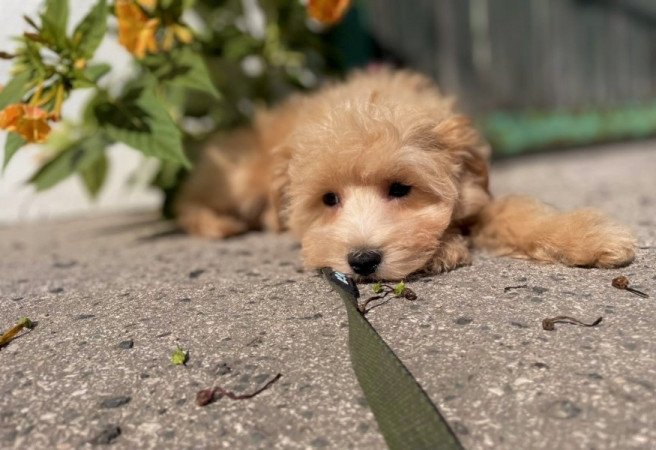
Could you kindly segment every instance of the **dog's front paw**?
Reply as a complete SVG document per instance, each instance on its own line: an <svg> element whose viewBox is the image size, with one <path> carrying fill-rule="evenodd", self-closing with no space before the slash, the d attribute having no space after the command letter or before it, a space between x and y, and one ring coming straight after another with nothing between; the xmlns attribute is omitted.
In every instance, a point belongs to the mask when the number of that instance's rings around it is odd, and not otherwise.
<svg viewBox="0 0 656 450"><path fill-rule="evenodd" d="M198 236L215 239L225 238L246 232L248 228L247 224L234 217L225 215L218 215L213 211L208 208L200 207L194 207L181 211L178 217L178 223L188 233Z"/></svg>
<svg viewBox="0 0 656 450"><path fill-rule="evenodd" d="M427 267L427 271L431 273L439 273L449 271L458 267L471 264L471 256L466 239L460 235L453 235L443 241Z"/></svg>

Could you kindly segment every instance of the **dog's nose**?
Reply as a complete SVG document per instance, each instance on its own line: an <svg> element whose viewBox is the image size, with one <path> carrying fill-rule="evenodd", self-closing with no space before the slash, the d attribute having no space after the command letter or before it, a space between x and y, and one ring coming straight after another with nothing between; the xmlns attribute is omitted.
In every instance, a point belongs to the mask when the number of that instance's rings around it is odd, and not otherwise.
<svg viewBox="0 0 656 450"><path fill-rule="evenodd" d="M380 252L372 250L357 250L349 253L348 256L348 262L355 273L365 276L369 275L375 272L382 259L382 256Z"/></svg>

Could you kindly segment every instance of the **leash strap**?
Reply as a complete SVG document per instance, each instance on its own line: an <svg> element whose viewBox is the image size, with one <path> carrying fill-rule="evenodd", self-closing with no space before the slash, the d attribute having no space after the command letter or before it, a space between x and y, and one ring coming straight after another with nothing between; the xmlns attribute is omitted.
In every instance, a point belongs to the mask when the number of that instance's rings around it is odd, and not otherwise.
<svg viewBox="0 0 656 450"><path fill-rule="evenodd" d="M432 449L455 450L462 449L461 444L436 407L412 375L357 308L358 288L352 279L343 273L325 267L321 272L329 283L339 294L343 300L347 311L349 328L349 346L352 365L357 378L389 448L393 450L400 449Z"/></svg>

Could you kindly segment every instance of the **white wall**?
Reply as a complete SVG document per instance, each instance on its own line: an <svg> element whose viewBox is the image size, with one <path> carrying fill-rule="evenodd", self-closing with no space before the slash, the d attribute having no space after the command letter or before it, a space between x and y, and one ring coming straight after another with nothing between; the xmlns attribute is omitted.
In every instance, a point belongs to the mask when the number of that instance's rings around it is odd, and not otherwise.
<svg viewBox="0 0 656 450"><path fill-rule="evenodd" d="M127 183L128 179L145 161L139 153L122 145L115 145L109 150L110 168L105 186L95 201L90 200L79 180L74 177L43 193L38 193L25 182L39 166L39 153L35 146L24 147L15 155L4 173L0 175L0 224L39 220L65 216L135 209L156 209L162 199L160 193L146 187L143 179L135 185ZM10 38L29 29L21 16L26 14L33 17L41 5L41 0L0 0L0 49L11 52L17 45ZM129 56L114 40L105 38L95 58L110 63L114 67L112 73L105 77L111 83L129 75ZM90 0L69 0L71 11L69 22L71 28L83 17L94 2ZM75 94L65 103L64 116L73 119L80 111L87 94L81 91ZM0 60L0 84L5 85L10 77L11 61ZM3 160L6 133L0 131L0 161Z"/></svg>

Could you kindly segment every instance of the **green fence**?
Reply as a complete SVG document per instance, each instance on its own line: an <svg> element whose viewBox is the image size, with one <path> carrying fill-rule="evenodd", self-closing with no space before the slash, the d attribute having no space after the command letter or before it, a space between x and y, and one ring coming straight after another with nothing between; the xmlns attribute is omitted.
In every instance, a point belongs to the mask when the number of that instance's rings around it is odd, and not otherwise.
<svg viewBox="0 0 656 450"><path fill-rule="evenodd" d="M457 95L461 109L477 117L498 153L514 153L557 144L583 144L601 140L643 137L656 133L656 0L365 0L366 22L375 39L383 49L398 56L405 64L429 74L437 79L445 92Z"/></svg>

